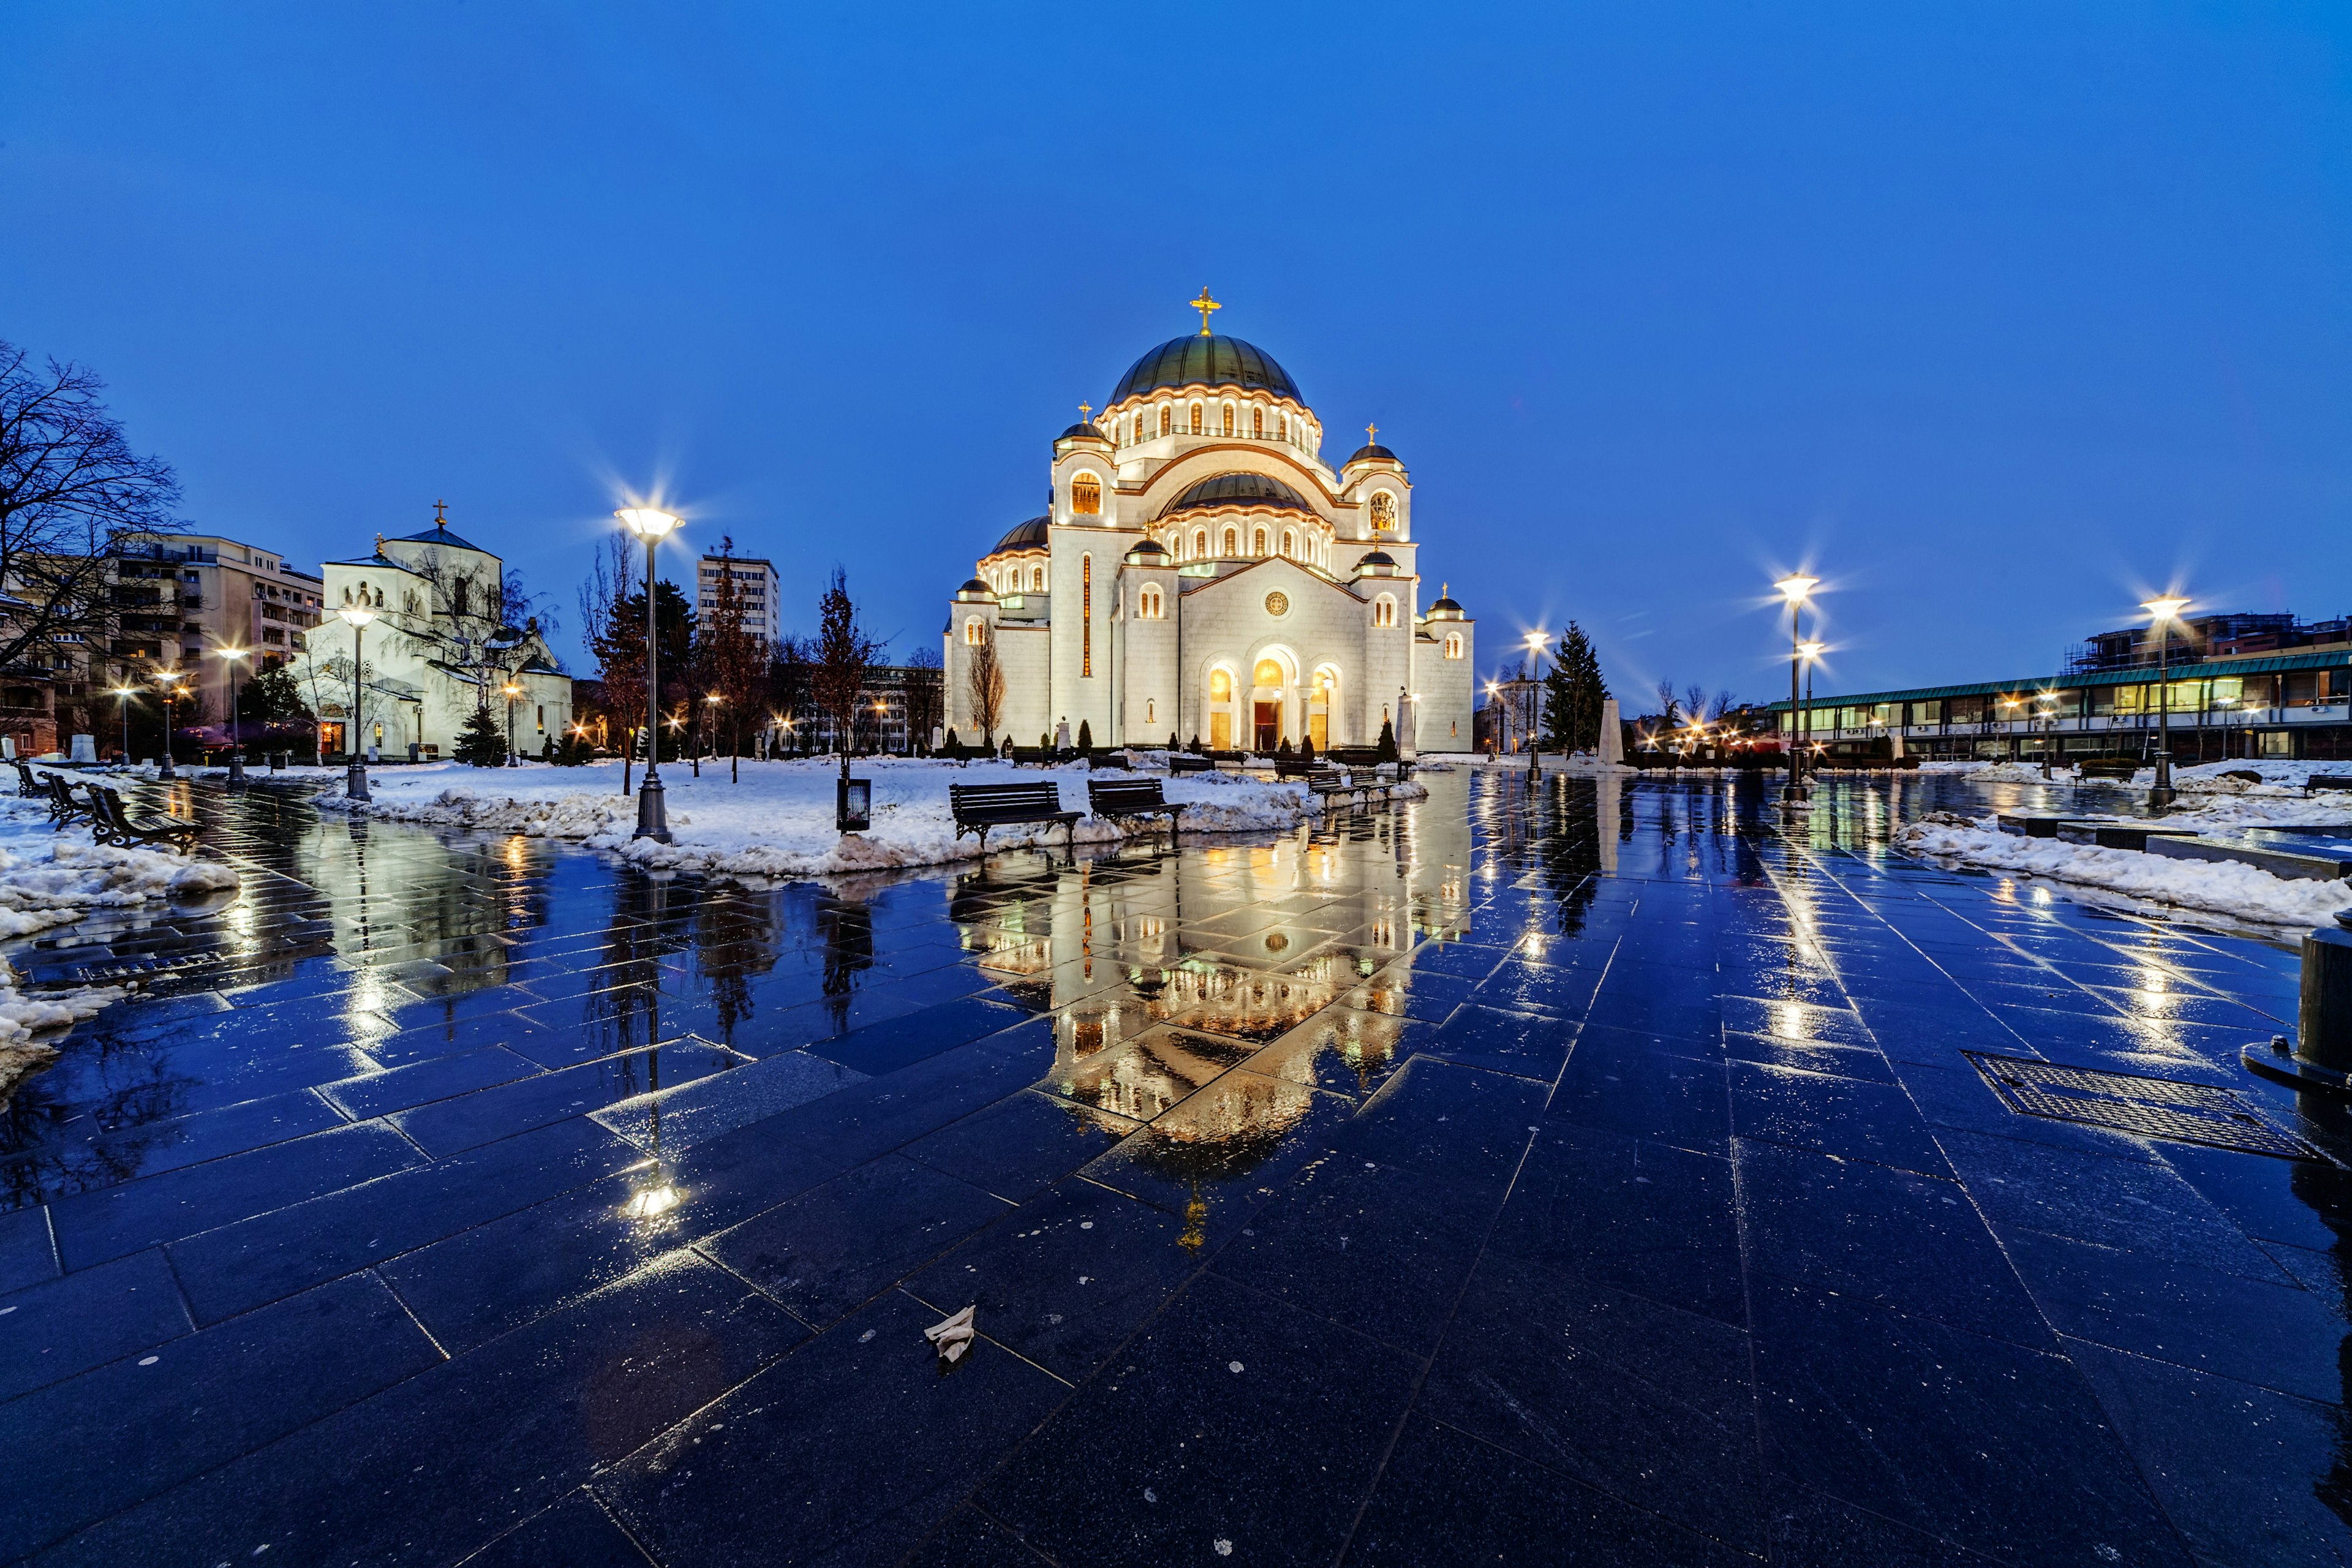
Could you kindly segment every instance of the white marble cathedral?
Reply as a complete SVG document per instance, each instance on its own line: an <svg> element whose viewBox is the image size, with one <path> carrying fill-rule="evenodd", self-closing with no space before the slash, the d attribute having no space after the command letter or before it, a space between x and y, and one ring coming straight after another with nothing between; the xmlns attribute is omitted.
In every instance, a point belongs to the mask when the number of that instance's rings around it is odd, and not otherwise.
<svg viewBox="0 0 2352 1568"><path fill-rule="evenodd" d="M1423 601L1407 472L1389 448L1367 443L1335 470L1319 457L1325 429L1283 367L1251 343L1208 331L1208 312L1220 308L1203 290L1202 332L1169 341L1137 360L1100 411L1053 442L1051 510L1006 531L955 596L944 638L950 725L967 744L981 740L970 674L975 649L992 643L1005 689L994 736L1024 745L1087 725L1098 745L1189 743L1263 752L1311 739L1317 748L1374 745L1384 722L1393 724L1403 752L1468 751L1472 737L1474 624L1450 596Z"/></svg>

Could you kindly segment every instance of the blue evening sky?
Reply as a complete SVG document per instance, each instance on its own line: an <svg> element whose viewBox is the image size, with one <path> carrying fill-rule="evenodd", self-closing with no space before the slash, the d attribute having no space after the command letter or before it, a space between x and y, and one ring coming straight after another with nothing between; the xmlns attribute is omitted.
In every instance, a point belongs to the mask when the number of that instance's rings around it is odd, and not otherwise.
<svg viewBox="0 0 2352 1568"><path fill-rule="evenodd" d="M659 494L691 516L690 542L777 557L802 626L834 563L898 654L937 637L948 596L1003 529L1042 510L1050 439L1148 346L1188 329L1203 282L1228 306L1217 324L1278 357L1348 452L1370 419L1412 469L1423 565L1476 616L1485 667L1529 625L1585 624L1622 695L1667 678L1765 698L1785 689L1785 636L1766 584L1799 563L1823 575L1832 690L2032 674L2166 584L2211 605L2336 616L2352 607L2350 7L2106 4L954 7L499 4L18 5L0 59L0 338L99 367L136 441L178 466L191 521L314 562L449 517L556 599L577 669L573 588L624 493Z"/></svg>

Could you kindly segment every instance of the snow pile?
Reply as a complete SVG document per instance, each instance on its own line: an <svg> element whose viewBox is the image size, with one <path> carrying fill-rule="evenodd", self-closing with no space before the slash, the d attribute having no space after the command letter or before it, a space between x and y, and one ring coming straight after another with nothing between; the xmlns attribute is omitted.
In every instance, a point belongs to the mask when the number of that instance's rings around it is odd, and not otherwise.
<svg viewBox="0 0 2352 1568"><path fill-rule="evenodd" d="M685 765L667 764L662 773L672 845L631 839L637 816L635 799L622 795L619 763L488 770L442 763L380 769L370 774L372 803L351 803L331 786L314 802L319 807L419 823L504 831L576 841L649 866L779 879L948 863L979 857L977 837L956 837L948 785L1054 783L1065 810L1086 811L1087 781L1142 776L1071 764L1042 769L991 761L962 765L922 760L868 757L854 763L853 775L873 781L871 828L845 836L835 828L838 760L742 763L740 783L730 783L726 763L708 764L698 779ZM1304 823L1317 807L1303 784L1214 772L1160 779L1167 799L1185 805L1181 829L1187 836L1288 832ZM990 830L991 847L1062 842L1061 827L1018 826ZM1123 837L1118 825L1087 816L1074 826L1076 843L1112 843ZM1398 799L1425 796L1425 786L1400 785Z"/></svg>
<svg viewBox="0 0 2352 1568"><path fill-rule="evenodd" d="M2076 776L2073 769L2053 765L2051 778L2043 779L2039 763L2004 762L1979 765L1969 765L1963 776L1969 783L2013 783L2034 784L2075 782Z"/></svg>
<svg viewBox="0 0 2352 1568"><path fill-rule="evenodd" d="M2280 878L2243 863L2179 860L2140 852L2002 834L1983 822L1966 822L1940 813L1937 818L1911 823L1895 833L1895 843L1912 853L1940 861L2101 889L2131 898L2229 915L2266 926L2293 928L2329 924L2336 911L2352 907L2352 883Z"/></svg>

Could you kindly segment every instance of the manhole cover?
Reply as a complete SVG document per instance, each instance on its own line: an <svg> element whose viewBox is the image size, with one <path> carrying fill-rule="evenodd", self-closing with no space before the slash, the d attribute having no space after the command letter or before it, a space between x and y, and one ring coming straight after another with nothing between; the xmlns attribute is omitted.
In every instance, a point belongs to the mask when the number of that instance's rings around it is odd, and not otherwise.
<svg viewBox="0 0 2352 1568"><path fill-rule="evenodd" d="M2229 1089L2191 1082L2057 1065L2040 1060L1969 1051L1963 1052L2000 1098L2015 1112L2103 1127L2133 1134L2290 1159L2326 1160L2315 1148L2272 1125Z"/></svg>

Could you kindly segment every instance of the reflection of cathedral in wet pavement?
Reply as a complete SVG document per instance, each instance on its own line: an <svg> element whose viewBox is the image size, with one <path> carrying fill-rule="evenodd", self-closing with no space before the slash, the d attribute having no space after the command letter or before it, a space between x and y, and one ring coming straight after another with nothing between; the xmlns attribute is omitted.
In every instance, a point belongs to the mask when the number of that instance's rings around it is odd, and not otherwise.
<svg viewBox="0 0 2352 1568"><path fill-rule="evenodd" d="M1197 1229L1214 1191L1248 1181L1278 1149L1307 1150L1290 1135L1318 1112L1336 1113L1377 1087L1395 1063L1411 970L1394 967L1422 945L1461 937L1467 924L1470 836L1461 814L1405 807L1317 833L1163 857L1118 858L1023 874L1016 863L965 875L953 910L982 970L1054 1020L1057 1058L1041 1089L1114 1140L1138 1135L1105 1181L1170 1189Z"/></svg>

